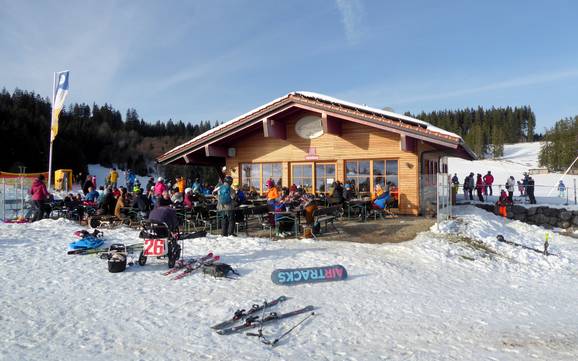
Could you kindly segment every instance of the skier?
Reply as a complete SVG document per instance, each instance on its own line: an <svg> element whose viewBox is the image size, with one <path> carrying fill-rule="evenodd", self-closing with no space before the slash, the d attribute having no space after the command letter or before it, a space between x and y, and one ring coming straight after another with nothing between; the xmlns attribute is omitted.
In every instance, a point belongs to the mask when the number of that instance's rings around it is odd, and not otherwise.
<svg viewBox="0 0 578 361"><path fill-rule="evenodd" d="M484 202L483 193L485 186L484 182L482 178L482 175L478 173L477 176L476 185L475 185L479 201L482 202Z"/></svg>
<svg viewBox="0 0 578 361"><path fill-rule="evenodd" d="M558 187L559 195L560 198L564 198L565 196L566 191L566 187L562 180L560 180L559 183Z"/></svg>
<svg viewBox="0 0 578 361"><path fill-rule="evenodd" d="M231 186L233 180L231 176L226 176L222 185L215 189L218 195L217 199L218 201L217 205L217 209L222 216L222 236L227 237L225 236L234 235L235 220L233 211L234 205L233 201L236 196L234 191Z"/></svg>
<svg viewBox="0 0 578 361"><path fill-rule="evenodd" d="M31 187L30 191L34 212L34 216L32 221L41 220L44 216L48 217L49 213L48 207L50 206L46 203L50 196L44 183L45 177L41 174L34 181Z"/></svg>
<svg viewBox="0 0 578 361"><path fill-rule="evenodd" d="M492 190L492 185L494 181L494 178L490 171L488 171L486 175L483 178L484 184L485 182L484 194L487 195L488 195L488 188L489 190L489 195L493 195Z"/></svg>
<svg viewBox="0 0 578 361"><path fill-rule="evenodd" d="M516 183L514 177L512 176L510 176L506 182L506 188L508 192L508 197L510 200L510 202L513 202L513 196Z"/></svg>

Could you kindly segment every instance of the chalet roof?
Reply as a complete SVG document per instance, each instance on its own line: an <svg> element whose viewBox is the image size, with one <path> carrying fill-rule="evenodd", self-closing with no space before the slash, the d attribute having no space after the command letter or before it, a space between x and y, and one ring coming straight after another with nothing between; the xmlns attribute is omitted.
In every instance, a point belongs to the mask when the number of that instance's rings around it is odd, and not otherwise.
<svg viewBox="0 0 578 361"><path fill-rule="evenodd" d="M450 143L460 144L471 158L476 158L475 154L467 147L460 136L456 134L435 126L429 123L415 118L389 111L357 104L320 94L306 91L293 92L275 99L261 106L247 112L205 132L182 144L170 150L157 158L157 162L162 162L170 158L181 155L193 148L197 148L209 142L214 138L222 134L256 118L275 108L280 107L293 101L305 101L312 102L317 105L327 105L341 109L350 113L372 117L374 120L385 125L390 125L412 130L426 137L436 138L441 139Z"/></svg>

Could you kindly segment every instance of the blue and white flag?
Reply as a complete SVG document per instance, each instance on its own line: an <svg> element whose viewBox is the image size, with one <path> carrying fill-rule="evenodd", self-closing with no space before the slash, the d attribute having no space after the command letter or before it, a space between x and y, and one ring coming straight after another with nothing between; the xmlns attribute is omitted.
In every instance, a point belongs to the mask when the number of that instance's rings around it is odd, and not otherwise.
<svg viewBox="0 0 578 361"><path fill-rule="evenodd" d="M69 71L63 71L61 72L55 73L55 84L53 96L52 112L51 127L51 134L50 141L53 142L58 132L58 124L59 116L64 104L65 99L68 93L69 87Z"/></svg>

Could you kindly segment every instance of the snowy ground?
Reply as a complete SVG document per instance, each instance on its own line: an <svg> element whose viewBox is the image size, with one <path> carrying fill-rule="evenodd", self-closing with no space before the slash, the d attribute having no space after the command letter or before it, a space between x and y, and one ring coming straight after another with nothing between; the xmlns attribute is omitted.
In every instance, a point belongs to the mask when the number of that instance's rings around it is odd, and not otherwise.
<svg viewBox="0 0 578 361"><path fill-rule="evenodd" d="M200 255L212 250L241 272L240 280L219 280L197 274L179 281L171 281L160 273L166 269L166 262L151 259L145 267L134 266L119 274L108 273L106 263L95 256L65 256L66 247L78 225L64 220L45 220L31 224L0 224L0 325L0 360L406 360L578 360L578 289L575 284L578 273L578 240L556 235L551 242L551 252L557 255L547 257L532 251L496 242L495 236L502 233L506 239L540 249L546 236L545 230L515 221L505 220L470 206L457 207L458 219L444 223L407 243L377 245L324 241L210 237L187 242L185 252L189 255ZM311 304L317 307L317 315L274 349L244 335L218 336L209 326L225 319L236 309L281 295L291 297L276 310L286 311ZM272 269L343 264L351 275L348 281L288 287L274 285L270 279ZM121 241L129 244L138 241L136 231L122 228L105 232L107 243ZM300 317L265 327L266 335L277 336Z"/></svg>

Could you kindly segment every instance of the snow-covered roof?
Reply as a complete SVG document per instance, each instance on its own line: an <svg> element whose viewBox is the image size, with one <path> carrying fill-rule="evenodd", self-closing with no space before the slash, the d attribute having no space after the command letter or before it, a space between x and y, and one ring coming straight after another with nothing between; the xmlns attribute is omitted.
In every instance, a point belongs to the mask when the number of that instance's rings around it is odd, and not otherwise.
<svg viewBox="0 0 578 361"><path fill-rule="evenodd" d="M462 138L458 135L435 126L427 122L411 117L393 112L354 103L331 97L322 94L304 91L299 91L291 94L298 94L306 97L313 98L354 108L364 111L383 115L389 117L405 121L425 128L431 131L461 139Z"/></svg>
<svg viewBox="0 0 578 361"><path fill-rule="evenodd" d="M375 114L398 120L405 123L413 125L444 136L448 136L463 141L461 137L458 135L435 126L427 122L411 117L393 112L354 103L335 98L325 95L317 93L305 91L296 91L275 99L265 104L251 110L211 129L176 147L168 151L158 158L163 158L169 154L173 154L181 149L193 144L200 140L208 137L274 104L280 102L293 96L299 96L323 102L337 104L345 107L357 109L362 112Z"/></svg>

